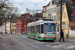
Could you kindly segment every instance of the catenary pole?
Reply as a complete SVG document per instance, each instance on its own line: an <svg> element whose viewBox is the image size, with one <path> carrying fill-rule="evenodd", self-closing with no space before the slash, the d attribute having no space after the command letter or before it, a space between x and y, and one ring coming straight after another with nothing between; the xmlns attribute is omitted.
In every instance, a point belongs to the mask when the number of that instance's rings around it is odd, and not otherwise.
<svg viewBox="0 0 75 50"><path fill-rule="evenodd" d="M62 29L62 0L61 0L60 5L60 33Z"/></svg>

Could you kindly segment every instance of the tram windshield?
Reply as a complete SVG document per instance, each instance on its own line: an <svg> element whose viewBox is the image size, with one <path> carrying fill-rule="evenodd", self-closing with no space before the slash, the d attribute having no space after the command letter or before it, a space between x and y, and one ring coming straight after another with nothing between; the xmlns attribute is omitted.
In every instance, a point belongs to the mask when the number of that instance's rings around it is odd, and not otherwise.
<svg viewBox="0 0 75 50"><path fill-rule="evenodd" d="M45 23L44 26L44 32L55 32L55 24L53 23Z"/></svg>

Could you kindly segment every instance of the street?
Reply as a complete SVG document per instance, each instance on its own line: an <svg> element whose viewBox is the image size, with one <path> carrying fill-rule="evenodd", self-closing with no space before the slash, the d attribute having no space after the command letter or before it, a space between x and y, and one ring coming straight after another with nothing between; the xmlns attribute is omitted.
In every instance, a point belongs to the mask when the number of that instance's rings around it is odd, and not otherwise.
<svg viewBox="0 0 75 50"><path fill-rule="evenodd" d="M75 42L67 41L63 42L59 42L56 40L55 42L49 41L39 41L32 39L26 37L28 36L21 34L2 34L0 40L0 50L75 50Z"/></svg>

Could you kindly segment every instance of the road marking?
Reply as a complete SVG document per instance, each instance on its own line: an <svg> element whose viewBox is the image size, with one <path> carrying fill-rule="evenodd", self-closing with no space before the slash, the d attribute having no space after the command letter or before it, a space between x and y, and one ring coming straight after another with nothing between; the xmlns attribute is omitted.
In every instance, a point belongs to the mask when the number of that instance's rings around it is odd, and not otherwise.
<svg viewBox="0 0 75 50"><path fill-rule="evenodd" d="M51 47L53 46L47 45L45 46L49 47Z"/></svg>
<svg viewBox="0 0 75 50"><path fill-rule="evenodd" d="M35 41L39 44L45 43L43 42Z"/></svg>
<svg viewBox="0 0 75 50"><path fill-rule="evenodd" d="M29 50L25 47L15 39L16 38L10 37L13 39L21 45L24 49Z"/></svg>
<svg viewBox="0 0 75 50"><path fill-rule="evenodd" d="M23 38L27 38L25 36L21 36Z"/></svg>
<svg viewBox="0 0 75 50"><path fill-rule="evenodd" d="M75 49L75 46L68 46L64 49Z"/></svg>
<svg viewBox="0 0 75 50"><path fill-rule="evenodd" d="M70 46L60 45L54 46L46 45L47 47L58 48L69 49L75 49L75 46Z"/></svg>

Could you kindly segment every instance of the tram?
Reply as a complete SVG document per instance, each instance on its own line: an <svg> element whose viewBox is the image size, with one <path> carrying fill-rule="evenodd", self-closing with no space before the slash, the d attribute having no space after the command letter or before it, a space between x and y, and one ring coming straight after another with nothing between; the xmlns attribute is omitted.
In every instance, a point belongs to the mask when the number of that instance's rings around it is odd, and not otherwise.
<svg viewBox="0 0 75 50"><path fill-rule="evenodd" d="M27 24L27 37L30 38L36 39L39 40L55 40L56 38L56 30L55 32L56 28L55 21L51 21L39 20L40 21L32 22Z"/></svg>

